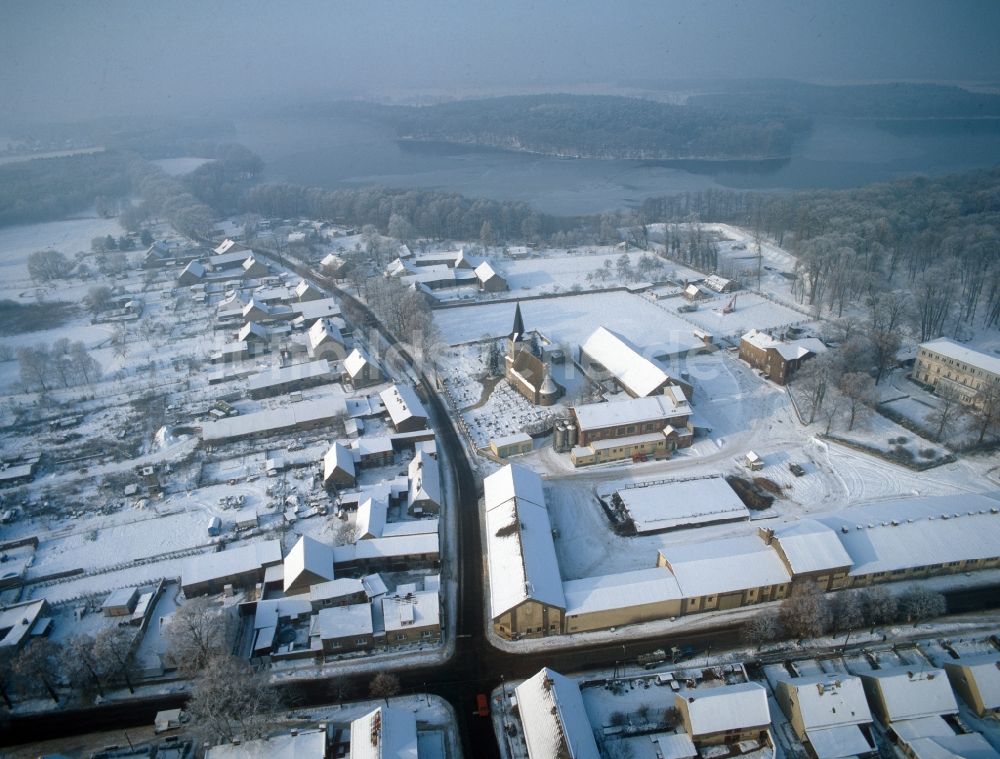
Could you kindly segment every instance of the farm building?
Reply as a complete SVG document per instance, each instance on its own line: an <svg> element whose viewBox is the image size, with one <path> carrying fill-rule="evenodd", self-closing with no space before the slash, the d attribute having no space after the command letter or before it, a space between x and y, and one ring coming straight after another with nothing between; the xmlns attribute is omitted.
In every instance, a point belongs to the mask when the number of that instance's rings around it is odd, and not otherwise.
<svg viewBox="0 0 1000 759"><path fill-rule="evenodd" d="M247 388L250 397L256 399L268 398L332 382L335 378L327 361L323 359L299 364L273 368L250 377Z"/></svg>
<svg viewBox="0 0 1000 759"><path fill-rule="evenodd" d="M500 292L509 290L507 281L498 273L488 261L484 261L474 269L475 275L478 280L480 289L485 292Z"/></svg>
<svg viewBox="0 0 1000 759"><path fill-rule="evenodd" d="M689 384L670 376L652 360L643 356L641 351L619 334L601 326L591 334L580 347L579 362L586 373L599 380L608 378L635 399L661 394L668 386L679 386L683 388L686 396L690 398L693 390Z"/></svg>
<svg viewBox="0 0 1000 759"><path fill-rule="evenodd" d="M680 448L690 444L691 436L687 426L692 411L680 387L671 386L661 395L578 405L571 409L579 432L578 445L585 446L595 441L621 438L652 433L661 433L669 426L678 431Z"/></svg>
<svg viewBox="0 0 1000 759"><path fill-rule="evenodd" d="M22 647L33 637L44 632L48 618L49 608L48 602L44 599L37 599L6 606L0 607L0 652L9 651L17 651Z"/></svg>
<svg viewBox="0 0 1000 759"><path fill-rule="evenodd" d="M774 338L766 333L753 329L741 337L738 356L755 368L765 373L769 379L780 385L785 385L804 361L826 351L826 346L817 338L806 338L790 341L782 341Z"/></svg>
<svg viewBox="0 0 1000 759"><path fill-rule="evenodd" d="M632 520L637 533L643 534L736 521L744 521L750 519L750 514L743 502L723 478L714 478L659 483L617 490L612 494L611 504Z"/></svg>
<svg viewBox="0 0 1000 759"><path fill-rule="evenodd" d="M490 443L490 448L493 455L499 458L504 459L531 452L533 447L533 442L531 436L526 433L522 432L511 435L493 439Z"/></svg>
<svg viewBox="0 0 1000 759"><path fill-rule="evenodd" d="M681 596L679 586L669 570L661 566L627 572L566 581L562 584L566 604L565 633L571 633L612 628L624 625L678 616L681 612Z"/></svg>
<svg viewBox="0 0 1000 759"><path fill-rule="evenodd" d="M309 429L321 426L329 426L346 416L346 405L344 397L339 395L328 395L321 398L302 401L288 405L252 413L234 416L202 424L202 439L205 443L216 444L241 439Z"/></svg>
<svg viewBox="0 0 1000 759"><path fill-rule="evenodd" d="M540 637L561 633L565 602L541 478L531 470L514 465L507 465L484 480L491 619L496 632L504 638Z"/></svg>

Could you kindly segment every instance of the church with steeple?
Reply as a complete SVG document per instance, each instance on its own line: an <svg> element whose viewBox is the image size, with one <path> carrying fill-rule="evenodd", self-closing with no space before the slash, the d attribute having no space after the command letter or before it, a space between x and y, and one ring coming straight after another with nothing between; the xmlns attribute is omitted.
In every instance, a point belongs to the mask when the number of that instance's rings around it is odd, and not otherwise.
<svg viewBox="0 0 1000 759"><path fill-rule="evenodd" d="M518 392L536 406L551 406L564 394L565 389L551 377L550 367L542 360L538 346L536 333L526 333L519 302L515 309L513 327L508 339L507 351L505 357L505 376L508 381Z"/></svg>

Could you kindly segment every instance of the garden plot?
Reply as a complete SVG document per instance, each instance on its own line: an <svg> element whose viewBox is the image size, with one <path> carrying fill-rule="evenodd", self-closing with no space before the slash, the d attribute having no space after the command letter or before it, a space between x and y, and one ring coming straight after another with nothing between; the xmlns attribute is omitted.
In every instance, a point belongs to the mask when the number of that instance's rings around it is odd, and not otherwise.
<svg viewBox="0 0 1000 759"><path fill-rule="evenodd" d="M814 321L809 315L755 293L740 291L733 294L719 295L709 300L698 301L698 310L683 314L685 318L704 330L718 337L736 339L751 329L766 330L779 330L787 327L808 325ZM674 312L687 302L682 299L671 299L667 308ZM732 313L722 314L722 308L735 296L735 309Z"/></svg>
<svg viewBox="0 0 1000 759"><path fill-rule="evenodd" d="M585 294L525 301L520 304L526 330L537 330L553 342L573 346L572 354L600 324L605 324L651 355L660 350L675 351L677 346L697 347L702 343L693 336L694 325L636 295L624 292ZM487 336L497 337L509 335L513 321L514 307L513 303L496 303L435 310L434 318L444 341L450 345L472 342Z"/></svg>
<svg viewBox="0 0 1000 759"><path fill-rule="evenodd" d="M482 406L462 413L461 417L475 446L479 448L486 448L492 439L511 435L529 429L547 425L548 420L564 412L564 408L559 405L547 407L534 406L509 385L506 380L501 380L493 390L487 402Z"/></svg>

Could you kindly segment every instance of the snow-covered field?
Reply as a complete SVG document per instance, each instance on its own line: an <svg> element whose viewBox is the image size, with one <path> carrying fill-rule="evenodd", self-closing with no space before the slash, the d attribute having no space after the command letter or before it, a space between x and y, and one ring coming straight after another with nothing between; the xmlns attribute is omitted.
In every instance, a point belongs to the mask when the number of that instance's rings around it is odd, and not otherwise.
<svg viewBox="0 0 1000 759"><path fill-rule="evenodd" d="M699 301L697 310L683 314L686 319L717 337L735 339L751 329L768 330L777 330L792 326L801 326L815 323L810 315L754 293L741 291L736 293L717 296L709 300ZM687 302L682 297L661 301L665 307L675 313L677 308ZM723 308L735 295L735 310L731 313L722 313Z"/></svg>
<svg viewBox="0 0 1000 759"><path fill-rule="evenodd" d="M679 344L693 347L697 344L692 332L696 327L637 295L625 292L585 294L523 301L521 308L526 329L539 331L551 341L576 348L600 325L605 325L632 341L640 348L653 352L658 348L670 348ZM510 303L465 306L436 310L434 318L444 341L450 345L477 340L485 336L505 336L510 333L515 306Z"/></svg>

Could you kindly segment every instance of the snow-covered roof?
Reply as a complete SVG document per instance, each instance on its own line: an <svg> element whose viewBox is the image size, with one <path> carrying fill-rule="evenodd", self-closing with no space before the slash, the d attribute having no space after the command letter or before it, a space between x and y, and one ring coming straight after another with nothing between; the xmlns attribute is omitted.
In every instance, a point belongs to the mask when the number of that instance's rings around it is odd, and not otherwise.
<svg viewBox="0 0 1000 759"><path fill-rule="evenodd" d="M1000 553L1000 501L995 494L958 493L952 495L894 500L846 509L842 511L817 517L820 522L836 530L845 549L852 559L852 576L965 560L996 558Z"/></svg>
<svg viewBox="0 0 1000 759"><path fill-rule="evenodd" d="M343 361L343 365L344 369L353 380L363 369L367 365L375 366L371 359L366 352L361 349L356 347Z"/></svg>
<svg viewBox="0 0 1000 759"><path fill-rule="evenodd" d="M648 359L642 356L638 349L623 337L601 325L580 347L591 359L601 364L631 394L638 397L643 397L656 392L669 380L669 376L659 367Z"/></svg>
<svg viewBox="0 0 1000 759"><path fill-rule="evenodd" d="M391 418L393 425L397 427L402 423L414 418L426 420L428 415L412 386L401 384L396 384L380 392L379 396Z"/></svg>
<svg viewBox="0 0 1000 759"><path fill-rule="evenodd" d="M183 586L194 585L234 575L253 571L282 561L280 540L267 540L219 552L202 554L186 559L182 566L181 576Z"/></svg>
<svg viewBox="0 0 1000 759"><path fill-rule="evenodd" d="M338 317L342 314L340 307L335 298L323 298L319 299L303 301L292 303L290 307L292 312L300 314L303 319L307 321L311 321L317 319Z"/></svg>
<svg viewBox="0 0 1000 759"><path fill-rule="evenodd" d="M370 599L386 594L388 590L384 581L379 573L373 573L362 577L362 583L366 593Z"/></svg>
<svg viewBox="0 0 1000 759"><path fill-rule="evenodd" d="M340 331L329 319L317 319L309 329L307 333L308 344L310 348L314 349L329 342L334 342L343 346L344 341Z"/></svg>
<svg viewBox="0 0 1000 759"><path fill-rule="evenodd" d="M684 732L678 733L663 733L653 734L649 736L651 742L655 744L658 748L657 756L666 759L693 759L699 755L691 738Z"/></svg>
<svg viewBox="0 0 1000 759"><path fill-rule="evenodd" d="M512 483L515 487L511 496L491 508L490 503L498 494L488 494L486 519L487 535L487 550L490 574L491 615L494 619L528 599L565 609L565 600L551 532L551 525L546 507L522 497L516 489L517 484L529 483L525 489L529 497L544 501L539 475L526 469L509 465L503 469L515 468L520 470L514 479L504 475L493 482L504 494ZM487 482L505 470L485 478Z"/></svg>
<svg viewBox="0 0 1000 759"><path fill-rule="evenodd" d="M932 351L944 357L996 374L1000 374L1000 358L962 345L946 338L940 338L919 345L920 349Z"/></svg>
<svg viewBox="0 0 1000 759"><path fill-rule="evenodd" d="M392 522L385 524L382 531L382 537L386 538L413 535L437 533L439 528L439 520L435 518L431 519L420 519Z"/></svg>
<svg viewBox="0 0 1000 759"><path fill-rule="evenodd" d="M859 726L854 724L824 728L806 730L806 736L813 751L818 759L846 759L871 753L872 747Z"/></svg>
<svg viewBox="0 0 1000 759"><path fill-rule="evenodd" d="M238 744L223 744L211 747L205 751L205 759L320 759L326 755L327 734L325 730L305 730L292 734L283 734L257 740L243 741Z"/></svg>
<svg viewBox="0 0 1000 759"><path fill-rule="evenodd" d="M440 604L437 592L419 591L402 597L398 596L384 597L381 602L385 631L392 632L414 627L426 627L440 624Z"/></svg>
<svg viewBox="0 0 1000 759"><path fill-rule="evenodd" d="M440 506L442 500L441 483L439 467L437 460L420 452L418 452L411 461L408 468L409 486L407 496L408 505L412 505L416 501L430 501Z"/></svg>
<svg viewBox="0 0 1000 759"><path fill-rule="evenodd" d="M676 580L669 570L663 567L639 570L567 581L563 583L567 618L607 610L618 610L634 606L672 601L681 598L680 590Z"/></svg>
<svg viewBox="0 0 1000 759"><path fill-rule="evenodd" d="M292 428L338 417L346 414L346 404L342 395L327 395L320 398L312 399L248 414L243 414L202 424L202 439L207 442L212 442Z"/></svg>
<svg viewBox="0 0 1000 759"><path fill-rule="evenodd" d="M324 456L323 463L323 474L324 480L328 480L336 470L340 469L352 477L356 476L353 456L349 450L338 442L333 444Z"/></svg>
<svg viewBox="0 0 1000 759"><path fill-rule="evenodd" d="M740 339L762 350L774 349L786 360L800 359L810 354L824 353L828 348L818 338L803 338L791 341L781 341L762 331L752 329L743 335Z"/></svg>
<svg viewBox="0 0 1000 759"><path fill-rule="evenodd" d="M335 563L347 563L358 560L388 560L419 555L437 555L439 551L439 541L437 532L359 540L353 544L333 547Z"/></svg>
<svg viewBox="0 0 1000 759"><path fill-rule="evenodd" d="M891 722L958 713L958 706L956 700L944 671L940 669L925 669L899 667L861 673L861 677L877 685L886 718Z"/></svg>
<svg viewBox="0 0 1000 759"><path fill-rule="evenodd" d="M788 583L791 578L786 568L776 553L758 537L743 537L668 546L660 551L668 563L676 578L684 598L693 598Z"/></svg>
<svg viewBox="0 0 1000 759"><path fill-rule="evenodd" d="M230 253L236 253L246 251L250 251L248 247L234 240L227 238L212 250L217 255L222 255Z"/></svg>
<svg viewBox="0 0 1000 759"><path fill-rule="evenodd" d="M333 552L332 547L307 536L301 536L284 559L284 589L286 593L293 587L298 587L305 583L322 582L334 579L333 560Z"/></svg>
<svg viewBox="0 0 1000 759"><path fill-rule="evenodd" d="M269 340L269 333L267 329L253 320L244 324L239 331L238 336L239 341L245 342L251 335L255 336L264 341Z"/></svg>
<svg viewBox="0 0 1000 759"><path fill-rule="evenodd" d="M504 504L515 498L533 503L540 506L544 506L546 502L541 478L538 474L527 468L516 464L510 464L486 477L483 482L485 507L487 511Z"/></svg>
<svg viewBox="0 0 1000 759"><path fill-rule="evenodd" d="M963 667L967 669L982 700L985 710L995 710L1000 709L1000 655L994 654L963 657L946 663L946 669L953 667Z"/></svg>
<svg viewBox="0 0 1000 759"><path fill-rule="evenodd" d="M639 533L677 528L681 526L726 520L749 519L750 514L742 501L722 477L660 483L639 487L628 488L616 491L617 496L624 504Z"/></svg>
<svg viewBox="0 0 1000 759"><path fill-rule="evenodd" d="M300 297L311 292L322 293L313 284L305 279L302 279L296 286L294 290L296 296Z"/></svg>
<svg viewBox="0 0 1000 759"><path fill-rule="evenodd" d="M692 737L707 735L759 726L763 727L769 725L770 721L766 688L755 682L748 682L709 688L685 690L677 694L677 699L685 701Z"/></svg>
<svg viewBox="0 0 1000 759"><path fill-rule="evenodd" d="M196 260L191 260L185 267L182 272L182 276L185 274L190 274L199 279L204 277L206 273L206 269L203 264Z"/></svg>
<svg viewBox="0 0 1000 759"><path fill-rule="evenodd" d="M345 597L364 592L364 587L361 579L351 578L337 578L332 580L311 585L308 598L312 602L317 602Z"/></svg>
<svg viewBox="0 0 1000 759"><path fill-rule="evenodd" d="M320 609L316 616L316 628L321 638L326 640L345 638L350 636L369 635L373 633L371 603L362 603L335 607L329 607Z"/></svg>
<svg viewBox="0 0 1000 759"><path fill-rule="evenodd" d="M359 505L356 517L356 535L358 540L377 538L381 536L387 520L388 504L383 500L369 497Z"/></svg>
<svg viewBox="0 0 1000 759"><path fill-rule="evenodd" d="M863 724L873 722L861 680L853 676L839 676L822 674L791 679L781 681L781 687L794 692L795 696L794 701L800 714L804 728L808 730L827 728L838 726Z"/></svg>
<svg viewBox="0 0 1000 759"><path fill-rule="evenodd" d="M295 618L312 614L312 608L309 598L304 596L299 597L266 599L257 600L254 616L254 629L276 628L281 617L290 617Z"/></svg>
<svg viewBox="0 0 1000 759"><path fill-rule="evenodd" d="M548 668L544 668L534 676L524 681L515 690L529 759L551 759L555 757L567 757L571 759L599 759L600 756L578 683Z"/></svg>
<svg viewBox="0 0 1000 759"><path fill-rule="evenodd" d="M599 403L591 403L574 406L574 411L581 431L630 425L637 425L653 421L657 422L690 415L692 409L686 402L678 403L674 394L664 394L645 397L631 398Z"/></svg>
<svg viewBox="0 0 1000 759"><path fill-rule="evenodd" d="M383 707L379 708L351 722L350 737L350 759L418 759L418 740L415 714L408 710Z"/></svg>
<svg viewBox="0 0 1000 759"><path fill-rule="evenodd" d="M386 436L371 437L367 436L356 439L352 445L361 457L384 454L393 450L392 439Z"/></svg>
<svg viewBox="0 0 1000 759"><path fill-rule="evenodd" d="M970 733L956 734L952 733L944 735L937 735L913 739L906 742L916 759L998 759L1000 755L981 733L974 732Z"/></svg>
<svg viewBox="0 0 1000 759"><path fill-rule="evenodd" d="M853 560L844 547L836 531L821 522L809 518L774 527L774 536L787 560L793 575L824 571L840 568L848 568L852 566Z"/></svg>
<svg viewBox="0 0 1000 759"><path fill-rule="evenodd" d="M30 632L36 621L42 614L46 604L45 599L37 599L0 608L0 631L6 631L0 639L0 650L7 647L19 647L25 638Z"/></svg>
<svg viewBox="0 0 1000 759"><path fill-rule="evenodd" d="M333 378L329 364L327 360L324 359L282 367L278 367L263 371L251 377L248 382L248 391L253 392L296 382L323 378Z"/></svg>
<svg viewBox="0 0 1000 759"><path fill-rule="evenodd" d="M731 280L714 274L706 277L704 281L704 285L718 292L722 292L731 284Z"/></svg>
<svg viewBox="0 0 1000 759"><path fill-rule="evenodd" d="M503 447L515 444L523 443L532 441L531 436L527 433L523 432L520 432L509 435L496 437L492 438L492 442L498 447Z"/></svg>
<svg viewBox="0 0 1000 759"><path fill-rule="evenodd" d="M494 277L500 277L500 276L488 261L482 261L474 270L476 276L480 281L484 283Z"/></svg>

